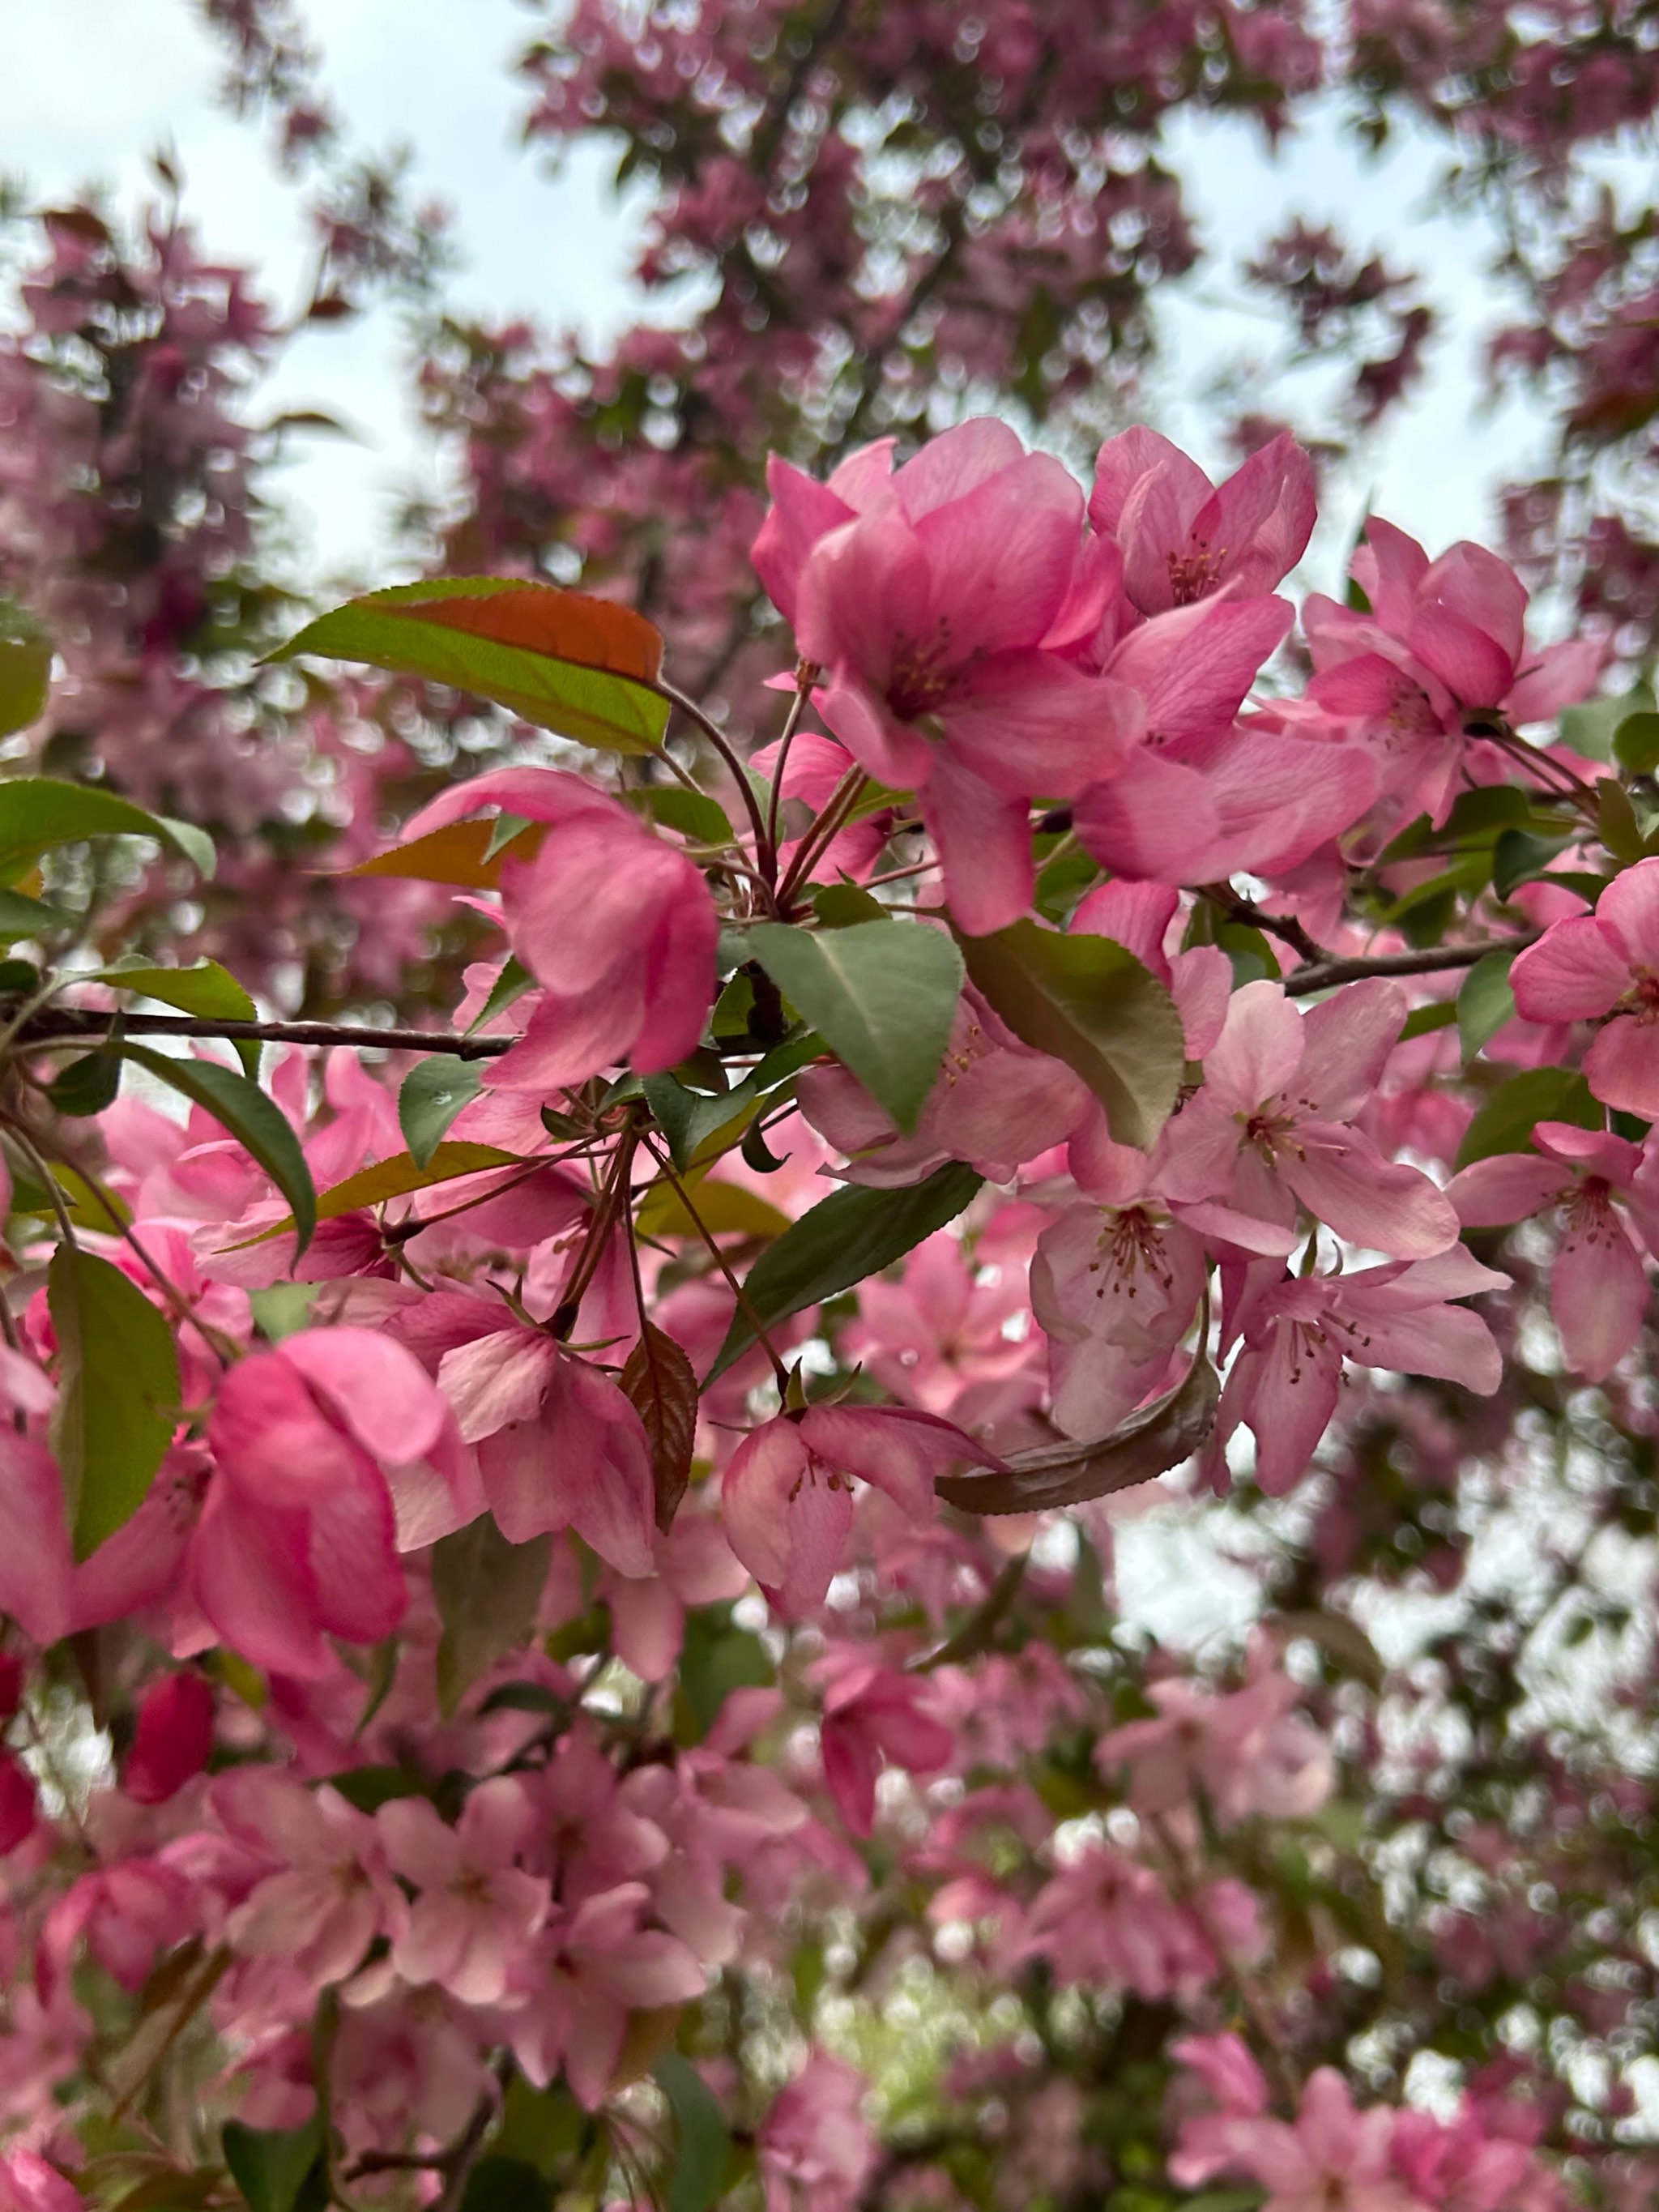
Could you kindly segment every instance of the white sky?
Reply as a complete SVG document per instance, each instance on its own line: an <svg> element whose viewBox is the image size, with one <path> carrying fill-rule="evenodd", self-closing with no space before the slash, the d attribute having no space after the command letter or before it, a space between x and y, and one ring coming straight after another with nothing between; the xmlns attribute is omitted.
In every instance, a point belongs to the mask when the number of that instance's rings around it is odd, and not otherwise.
<svg viewBox="0 0 1659 2212"><path fill-rule="evenodd" d="M1201 392L1218 368L1262 353L1273 334L1224 270L1291 213L1335 218L1357 243L1431 273L1431 294L1449 320L1424 391L1328 501L1328 535L1312 562L1312 580L1327 584L1370 494L1378 510L1438 546L1487 530L1494 486L1523 469L1540 434L1525 410L1511 403L1493 417L1480 413L1480 340L1503 316L1481 270L1489 240L1431 212L1437 149L1412 142L1380 166L1364 161L1325 115L1276 158L1265 154L1259 134L1237 122L1183 118L1172 144L1203 241L1224 264L1166 294L1174 377L1162 423L1211 462L1215 418ZM507 69L532 21L513 0L312 0L307 15L325 48L326 86L362 144L379 148L401 137L416 146L418 189L450 204L464 265L454 290L462 307L578 328L598 341L627 325L635 308L627 276L641 205L618 206L597 149L551 183L515 143L521 97ZM293 191L274 177L262 133L219 112L212 98L219 58L184 0L3 0L9 93L0 128L0 170L19 173L46 204L92 180L106 183L128 212L145 197L148 151L166 141L185 174L187 200L210 252L252 263L263 294L284 307L300 296L306 268ZM384 314L302 337L289 351L261 405L320 407L351 423L362 442L314 439L286 471L310 580L389 580L389 519L402 489L439 490L440 460L419 434L404 395L395 318Z"/></svg>

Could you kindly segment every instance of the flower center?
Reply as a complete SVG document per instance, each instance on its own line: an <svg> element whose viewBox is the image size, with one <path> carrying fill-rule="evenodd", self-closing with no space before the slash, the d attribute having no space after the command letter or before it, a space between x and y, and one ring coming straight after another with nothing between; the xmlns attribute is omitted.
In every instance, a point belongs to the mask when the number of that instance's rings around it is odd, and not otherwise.
<svg viewBox="0 0 1659 2212"><path fill-rule="evenodd" d="M1620 1001L1613 1012L1632 1017L1642 1025L1650 1025L1659 1018L1659 975L1648 968L1633 968L1632 988Z"/></svg>
<svg viewBox="0 0 1659 2212"><path fill-rule="evenodd" d="M914 722L939 709L956 689L957 671L951 665L951 625L942 619L932 640L904 639L901 643L893 661L886 689L888 705L900 720Z"/></svg>
<svg viewBox="0 0 1659 2212"><path fill-rule="evenodd" d="M1174 604L1177 607L1192 605L1208 594L1216 586L1229 549L1194 546L1184 553L1170 552L1166 557Z"/></svg>

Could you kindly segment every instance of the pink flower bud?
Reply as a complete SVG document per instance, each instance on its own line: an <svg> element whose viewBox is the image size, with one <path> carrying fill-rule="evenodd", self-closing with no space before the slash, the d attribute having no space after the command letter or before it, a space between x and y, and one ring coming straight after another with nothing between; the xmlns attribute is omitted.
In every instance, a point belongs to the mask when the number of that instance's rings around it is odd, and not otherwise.
<svg viewBox="0 0 1659 2212"><path fill-rule="evenodd" d="M126 1793L140 1804L163 1803L205 1766L212 1746L214 1700L211 1686L201 1673L187 1670L173 1673L151 1686L144 1696L125 1778Z"/></svg>
<svg viewBox="0 0 1659 2212"><path fill-rule="evenodd" d="M0 1856L10 1852L27 1838L34 1826L38 1812L33 1779L18 1759L9 1752L0 1751Z"/></svg>

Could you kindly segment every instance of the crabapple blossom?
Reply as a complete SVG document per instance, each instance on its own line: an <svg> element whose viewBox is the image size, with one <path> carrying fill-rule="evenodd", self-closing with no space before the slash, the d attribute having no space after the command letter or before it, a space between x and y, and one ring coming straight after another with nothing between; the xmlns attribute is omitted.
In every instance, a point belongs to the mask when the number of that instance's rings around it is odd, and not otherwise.
<svg viewBox="0 0 1659 2212"><path fill-rule="evenodd" d="M1553 1023L1592 1019L1604 1023L1585 1052L1582 1067L1593 1093L1607 1105L1650 1118L1659 1114L1659 1057L1652 1029L1659 1015L1659 859L1645 859L1617 877L1605 889L1593 915L1571 915L1553 922L1538 940L1518 953L1510 970L1516 1009L1527 1021Z"/></svg>

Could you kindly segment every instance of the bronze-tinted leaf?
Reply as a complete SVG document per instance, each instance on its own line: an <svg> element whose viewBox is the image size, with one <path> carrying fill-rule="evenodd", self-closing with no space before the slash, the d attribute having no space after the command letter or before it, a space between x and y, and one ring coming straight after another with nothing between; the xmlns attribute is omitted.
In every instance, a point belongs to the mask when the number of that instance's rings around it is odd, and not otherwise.
<svg viewBox="0 0 1659 2212"><path fill-rule="evenodd" d="M621 1388L638 1412L651 1446L657 1526L665 1533L670 1528L690 1480L698 1407L698 1390L695 1373L685 1352L675 1340L648 1323L621 1372Z"/></svg>

